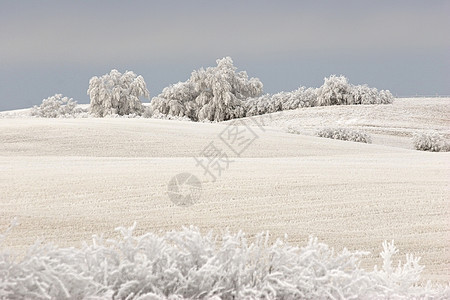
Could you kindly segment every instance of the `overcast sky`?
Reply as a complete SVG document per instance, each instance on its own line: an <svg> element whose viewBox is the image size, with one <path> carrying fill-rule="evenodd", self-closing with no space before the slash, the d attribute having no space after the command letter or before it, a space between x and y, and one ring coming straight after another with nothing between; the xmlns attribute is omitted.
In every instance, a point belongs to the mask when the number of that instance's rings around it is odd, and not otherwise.
<svg viewBox="0 0 450 300"><path fill-rule="evenodd" d="M86 92L90 77L107 73L112 69L131 70L144 77L152 97L160 93L165 86L188 79L194 69L215 65L215 59L231 55L238 70L246 70L250 77L259 77L264 85L264 91L270 93L293 90L300 86L321 86L324 77L333 74L345 74L354 85L366 83L379 89L389 89L395 95L450 95L450 1L283 1L244 0L211 1L166 0L156 1L0 1L0 110L29 107L56 93L61 93L81 103L90 102Z"/></svg>

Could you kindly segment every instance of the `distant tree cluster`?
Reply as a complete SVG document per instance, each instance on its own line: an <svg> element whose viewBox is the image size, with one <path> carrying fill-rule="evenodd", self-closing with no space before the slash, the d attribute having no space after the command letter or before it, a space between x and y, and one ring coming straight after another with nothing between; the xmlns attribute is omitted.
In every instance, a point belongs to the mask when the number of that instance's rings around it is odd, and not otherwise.
<svg viewBox="0 0 450 300"><path fill-rule="evenodd" d="M257 98L249 99L245 102L246 112L246 116L253 116L285 110L291 110L306 107L340 105L369 104L389 104L393 103L394 97L388 90L383 90L379 91L375 88L371 88L366 85L353 85L349 84L347 78L343 76L337 76L333 75L324 79L324 84L318 88L311 88L301 87L294 91L290 92L282 92L272 95L266 94Z"/></svg>
<svg viewBox="0 0 450 300"><path fill-rule="evenodd" d="M318 88L311 88L301 87L294 91L262 95L263 89L263 83L257 78L249 78L245 71L237 72L230 56L217 60L217 66L204 69L194 70L187 81L177 83L163 89L162 93L152 99L149 107L144 107L140 98L149 98L149 92L143 77L137 75L131 71L127 71L123 74L116 70L99 77L95 76L90 79L87 93L90 98L90 114L95 117L116 116L140 116L147 117L188 118L194 121L223 121L232 119L306 107L337 105L364 104L388 104L393 102L393 95L388 91L371 88L366 85L350 85L346 77L333 75L324 79L324 84ZM36 108L33 112L35 116L67 116L57 110L64 106L65 110L73 106L72 102L58 106L55 101L46 103L45 113L41 114Z"/></svg>
<svg viewBox="0 0 450 300"><path fill-rule="evenodd" d="M231 58L227 57L217 61L217 67L197 70L193 72L189 80L172 85L164 89L162 93L151 100L151 107L154 112L175 116L185 116L195 121L203 120L220 121L247 116L252 116L306 107L336 105L363 104L388 104L393 102L393 95L388 91L383 90L379 91L375 88L371 88L366 85L350 85L346 77L333 75L324 79L324 84L319 88L311 88L301 87L291 92L281 92L273 95L267 94L261 96L263 85L260 80L256 78L249 79L246 72L237 73Z"/></svg>

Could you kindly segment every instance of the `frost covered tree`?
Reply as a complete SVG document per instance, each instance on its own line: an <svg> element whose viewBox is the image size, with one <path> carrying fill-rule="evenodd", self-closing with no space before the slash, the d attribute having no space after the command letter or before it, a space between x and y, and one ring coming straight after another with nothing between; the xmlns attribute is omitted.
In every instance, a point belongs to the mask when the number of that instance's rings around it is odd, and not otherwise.
<svg viewBox="0 0 450 300"><path fill-rule="evenodd" d="M147 89L143 76L137 76L133 71L127 71L123 74L114 69L111 72L100 77L95 76L90 79L89 86L87 93L90 97L90 113L98 117L102 117L113 114L122 115L136 114L141 115L144 109L139 97L149 97L149 92Z"/></svg>
<svg viewBox="0 0 450 300"><path fill-rule="evenodd" d="M154 113L161 113L167 115L180 116L186 116L195 121L207 120L214 121L222 121L245 116L245 101L250 98L257 97L262 93L263 85L259 79L255 78L249 78L245 71L237 72L230 57L217 60L217 67L202 68L192 72L191 76L187 81L178 83L165 88L159 96L152 98L151 105Z"/></svg>
<svg viewBox="0 0 450 300"><path fill-rule="evenodd" d="M311 107L316 105L317 97L317 88L309 88L301 87L289 93L287 98L282 104L282 110L289 110L296 109L304 107Z"/></svg>
<svg viewBox="0 0 450 300"><path fill-rule="evenodd" d="M354 100L355 104L375 104L377 101L377 96L378 92L376 88L371 88L365 84L366 85L361 85L353 86L352 89L352 93L354 97Z"/></svg>
<svg viewBox="0 0 450 300"><path fill-rule="evenodd" d="M348 81L346 77L342 76L331 75L329 78L324 78L324 84L318 89L317 104L320 106L338 105L347 104L353 104L354 101L351 92L352 88Z"/></svg>
<svg viewBox="0 0 450 300"><path fill-rule="evenodd" d="M265 114L274 111L270 111L270 107L274 107L271 105L272 99L272 95L268 94L261 95L263 96L252 98L250 99L245 102L246 108L246 116L248 117L252 116Z"/></svg>
<svg viewBox="0 0 450 300"><path fill-rule="evenodd" d="M394 100L394 96L392 94L389 90L380 90L378 94L378 99L377 104L392 104Z"/></svg>
<svg viewBox="0 0 450 300"><path fill-rule="evenodd" d="M393 102L393 95L387 90L383 90L379 91L375 88L371 88L366 85L357 85L352 87L352 92L354 104L389 104Z"/></svg>

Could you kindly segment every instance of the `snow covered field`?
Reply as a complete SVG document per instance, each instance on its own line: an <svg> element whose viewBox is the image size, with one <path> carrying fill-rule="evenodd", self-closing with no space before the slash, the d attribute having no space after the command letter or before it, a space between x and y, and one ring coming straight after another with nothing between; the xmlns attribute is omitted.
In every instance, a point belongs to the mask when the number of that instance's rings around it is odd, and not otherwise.
<svg viewBox="0 0 450 300"><path fill-rule="evenodd" d="M450 210L449 203L450 153L431 153L412 150L411 135L416 129L437 130L448 138L450 134L450 99L396 99L393 105L367 105L306 108L253 118L267 125L261 129L251 120L245 121L258 137L238 158L218 137L230 123L201 123L148 119L105 118L55 119L26 118L26 110L0 114L0 230L5 229L13 217L18 217L20 224L5 242L17 251L22 251L39 237L63 246L76 246L98 233L115 236L113 229L118 226L129 226L137 220L137 233L174 229L178 229L183 225L196 225L203 230L229 228L233 231L242 230L253 235L267 229L274 238L288 234L288 240L295 244L304 245L311 234L336 249L367 250L374 254L365 260L368 267L382 262L378 256L383 241L394 239L401 252L398 257L410 252L422 257L421 264L426 266L422 279L448 283L450 274ZM173 204L167 194L167 184L174 175L188 171L200 178L203 188L201 197L194 206L180 207ZM192 157L198 157L211 142L228 154L232 161L214 183ZM363 144L318 138L310 135L316 130L328 126L364 129L373 136L373 144ZM287 134L287 127L295 128L306 135Z"/></svg>

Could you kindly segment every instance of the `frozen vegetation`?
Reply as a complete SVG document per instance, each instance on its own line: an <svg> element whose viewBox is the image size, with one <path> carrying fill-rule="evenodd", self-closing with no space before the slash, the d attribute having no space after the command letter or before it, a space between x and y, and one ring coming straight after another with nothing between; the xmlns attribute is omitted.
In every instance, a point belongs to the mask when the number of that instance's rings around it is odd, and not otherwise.
<svg viewBox="0 0 450 300"><path fill-rule="evenodd" d="M346 141L358 142L365 143L371 143L371 137L366 133L360 130L351 129L345 128L325 128L316 132L316 136L321 137L341 140Z"/></svg>
<svg viewBox="0 0 450 300"><path fill-rule="evenodd" d="M418 132L413 135L413 141L415 149L423 151L440 152L445 152L450 151L450 141L446 140L444 136L436 132Z"/></svg>
<svg viewBox="0 0 450 300"><path fill-rule="evenodd" d="M90 98L90 113L97 117L103 117L109 115L140 115L144 112L144 108L139 98L142 97L149 97L149 92L147 89L143 76L137 76L133 71L127 71L123 74L116 70L112 70L111 72L100 77L95 76L90 79L87 93Z"/></svg>
<svg viewBox="0 0 450 300"><path fill-rule="evenodd" d="M314 135L320 137L340 140L344 141L348 141L366 143L371 143L371 139L370 135L365 132L361 130L348 128L321 128L314 133ZM287 128L287 133L300 134L305 134L299 129L291 126Z"/></svg>
<svg viewBox="0 0 450 300"><path fill-rule="evenodd" d="M349 84L347 78L343 76L337 76L333 75L324 79L324 84L319 88L311 88L301 87L294 91L290 92L282 92L272 95L267 94L257 98L248 99L245 103L246 111L246 116L252 116L259 115L281 111L297 109L305 107L341 105L372 104L391 104L394 98L390 92L383 90L379 91L375 88L371 88L366 85L353 85Z"/></svg>
<svg viewBox="0 0 450 300"><path fill-rule="evenodd" d="M338 105L365 104L391 104L393 101L393 96L389 91L383 90L379 91L375 88L371 88L366 85L356 85L356 86L349 84L347 78L343 76L337 76L333 75L324 79L324 84L317 90L317 105L321 106Z"/></svg>
<svg viewBox="0 0 450 300"><path fill-rule="evenodd" d="M248 116L252 116L307 107L337 105L364 104L389 104L393 102L393 95L388 91L380 90L363 85L350 85L346 77L333 75L324 79L324 84L319 88L312 88L300 87L296 90L291 92L282 92L272 95L268 94L262 95L263 85L259 79L255 78L249 79L245 71L236 73L236 69L231 58L227 57L217 60L217 66L199 70L193 72L189 80L175 84L163 90L161 94L152 99L151 103L153 111L169 115L186 116L195 121L202 120L221 121Z"/></svg>
<svg viewBox="0 0 450 300"><path fill-rule="evenodd" d="M317 89L301 87L296 90L291 92L282 92L271 95L270 94L266 94L260 97L248 99L245 104L246 108L246 116L251 116L260 115L286 110L298 109L299 108L316 106L317 96Z"/></svg>
<svg viewBox="0 0 450 300"><path fill-rule="evenodd" d="M259 233L250 241L243 232L231 233L225 230L221 235L203 234L195 227L185 228L180 231L171 231L161 235L149 233L139 236L133 234L134 226L130 228L119 228L122 238L106 240L95 235L92 243L86 244L81 248L61 248L48 244L35 244L23 258L15 258L2 249L0 253L0 297L10 299L179 299L355 299L359 298L374 299L442 299L450 297L450 286L418 285L423 266L419 264L420 258L407 254L405 261L393 266L393 257L398 251L393 243L383 242L382 266L371 271L361 268L360 264L367 252L349 251L336 252L328 246L311 237L304 247L293 246L285 240L278 239L269 244L268 233Z"/></svg>
<svg viewBox="0 0 450 300"><path fill-rule="evenodd" d="M245 100L258 96L262 93L263 85L259 79L255 78L249 78L245 71L237 72L230 57L221 59L217 60L217 66L193 71L189 80L172 85L164 89L161 94L153 98L151 102L152 109L157 112L174 116L185 116L195 121L209 120L212 121L222 121L246 116L246 109Z"/></svg>
<svg viewBox="0 0 450 300"><path fill-rule="evenodd" d="M61 94L55 94L55 95L43 100L39 106L35 106L31 109L30 114L35 117L52 118L70 118L82 116L87 116L86 111L79 107L76 102L71 98L65 97Z"/></svg>
<svg viewBox="0 0 450 300"><path fill-rule="evenodd" d="M163 89L162 93L152 99L149 106L144 106L140 99L150 95L143 77L137 75L131 71L127 71L123 74L116 70L99 77L95 76L90 79L87 93L90 98L89 113L94 117L120 116L154 118L163 118L172 119L187 118L193 121L221 121L307 107L319 106L365 104L389 104L393 102L393 95L388 91L380 90L363 85L350 85L346 77L333 75L324 79L324 84L318 88L311 88L301 87L291 92L282 92L271 95L263 94L263 83L257 78L249 78L245 71L237 72L230 56L217 60L217 66L193 71L190 78L184 82L179 82ZM86 116L85 112L78 108L75 102L60 95L56 95L45 100L40 107L35 107L31 112L33 116L46 117L63 117Z"/></svg>

